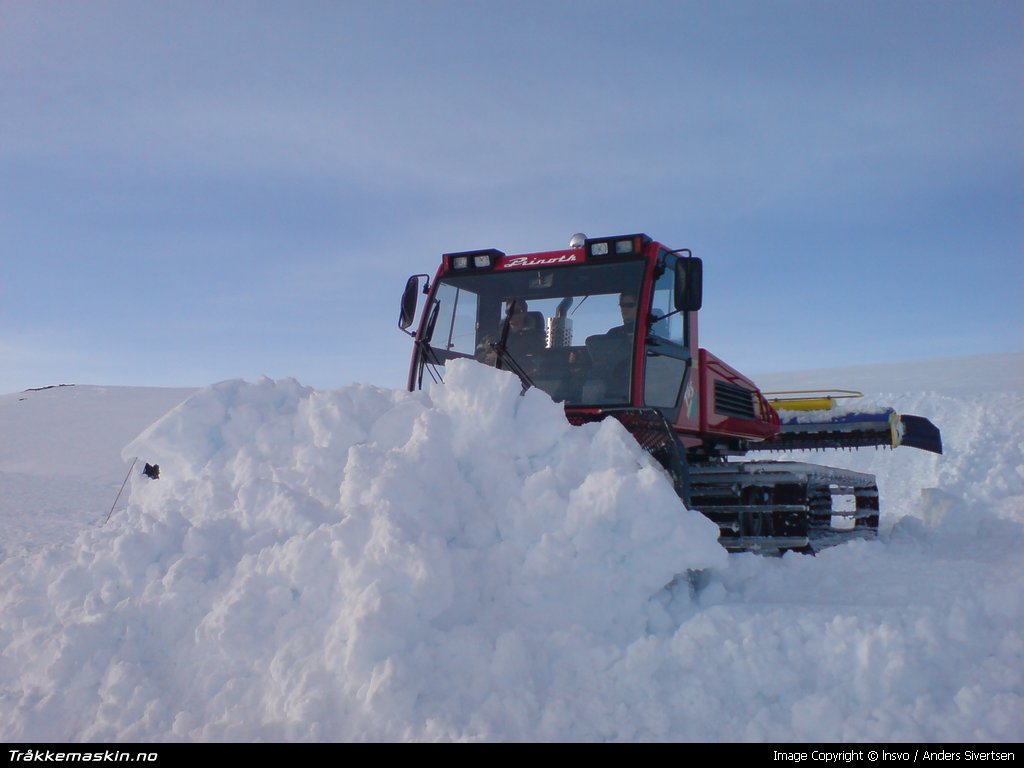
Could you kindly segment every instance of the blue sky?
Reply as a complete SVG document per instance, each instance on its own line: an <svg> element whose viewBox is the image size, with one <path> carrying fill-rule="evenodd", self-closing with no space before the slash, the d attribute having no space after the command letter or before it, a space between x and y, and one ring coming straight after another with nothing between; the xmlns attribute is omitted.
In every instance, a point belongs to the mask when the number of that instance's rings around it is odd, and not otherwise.
<svg viewBox="0 0 1024 768"><path fill-rule="evenodd" d="M489 246L515 252L562 248L574 231L597 236L641 230L673 247L689 247L706 261L702 343L746 373L1024 350L1024 5L1018 2L277 2L44 2L0 0L0 393L57 383L198 386L229 378L287 377L327 389L359 381L403 387L410 343L395 325L405 276L434 270L441 252Z"/></svg>

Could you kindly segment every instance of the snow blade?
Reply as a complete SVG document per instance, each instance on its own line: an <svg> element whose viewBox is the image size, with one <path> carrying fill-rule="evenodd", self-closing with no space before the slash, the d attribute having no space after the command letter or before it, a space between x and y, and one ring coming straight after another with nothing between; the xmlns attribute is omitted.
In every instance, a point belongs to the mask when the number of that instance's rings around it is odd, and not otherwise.
<svg viewBox="0 0 1024 768"><path fill-rule="evenodd" d="M900 444L939 454L943 453L940 430L926 418L912 415L903 415L900 417L903 425L902 436Z"/></svg>

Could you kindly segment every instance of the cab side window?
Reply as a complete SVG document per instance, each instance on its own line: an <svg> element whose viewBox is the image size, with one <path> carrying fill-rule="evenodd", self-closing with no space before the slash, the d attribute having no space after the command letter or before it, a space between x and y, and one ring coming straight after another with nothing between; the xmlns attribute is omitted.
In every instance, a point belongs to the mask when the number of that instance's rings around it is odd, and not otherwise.
<svg viewBox="0 0 1024 768"><path fill-rule="evenodd" d="M449 284L442 284L437 292L438 316L430 343L434 348L443 353L456 353L462 355L473 355L475 350L478 298L477 294L470 291L460 290Z"/></svg>
<svg viewBox="0 0 1024 768"><path fill-rule="evenodd" d="M651 312L652 316L651 332L658 337L668 340L680 345L684 345L684 325L685 315L681 313L672 314L674 310L674 270L677 259L673 258L669 259L664 272L657 280L654 287Z"/></svg>
<svg viewBox="0 0 1024 768"><path fill-rule="evenodd" d="M656 280L652 299L650 335L658 338L648 339L645 369L644 397L646 405L671 409L676 408L687 364L684 336L685 328L685 313L674 312L675 267L678 260L673 256L666 256L665 272Z"/></svg>

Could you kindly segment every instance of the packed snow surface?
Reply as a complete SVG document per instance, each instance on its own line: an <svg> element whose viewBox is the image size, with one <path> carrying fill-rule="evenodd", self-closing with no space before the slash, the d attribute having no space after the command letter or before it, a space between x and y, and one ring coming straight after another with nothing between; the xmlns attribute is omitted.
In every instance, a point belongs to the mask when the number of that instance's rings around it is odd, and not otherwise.
<svg viewBox="0 0 1024 768"><path fill-rule="evenodd" d="M944 457L907 449L805 454L801 458L878 474L883 510L882 536L806 556L725 555L711 523L681 505L663 473L614 420L573 428L543 392L525 393L512 375L471 363L449 365L444 384L416 394L359 385L317 392L292 381L225 382L197 391L70 387L0 396L0 521L0 739L20 740L491 740L1016 741L1024 726L1024 355L914 368L900 368L899 389L884 389L884 368L847 371L839 382L774 376L764 388L860 387L869 403L928 417L943 429ZM160 480L140 475L143 462L160 464ZM113 501L136 457L124 495Z"/></svg>

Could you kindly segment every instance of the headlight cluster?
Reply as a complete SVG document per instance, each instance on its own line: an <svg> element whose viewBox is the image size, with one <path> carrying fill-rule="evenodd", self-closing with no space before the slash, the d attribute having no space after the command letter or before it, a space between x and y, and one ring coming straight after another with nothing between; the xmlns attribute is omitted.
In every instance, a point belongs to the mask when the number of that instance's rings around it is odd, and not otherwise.
<svg viewBox="0 0 1024 768"><path fill-rule="evenodd" d="M498 258L504 256L504 252L494 249L464 252L443 255L445 262L449 271L486 270L494 267Z"/></svg>
<svg viewBox="0 0 1024 768"><path fill-rule="evenodd" d="M650 242L650 238L643 234L636 234L607 238L587 239L583 245L588 258L601 258L635 256L641 255L646 244Z"/></svg>

